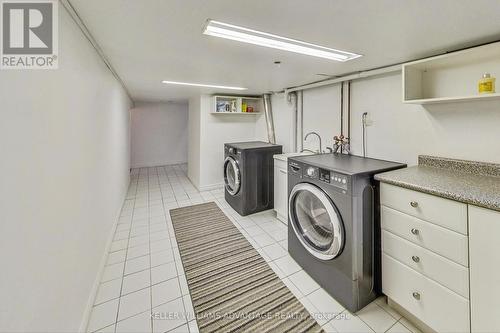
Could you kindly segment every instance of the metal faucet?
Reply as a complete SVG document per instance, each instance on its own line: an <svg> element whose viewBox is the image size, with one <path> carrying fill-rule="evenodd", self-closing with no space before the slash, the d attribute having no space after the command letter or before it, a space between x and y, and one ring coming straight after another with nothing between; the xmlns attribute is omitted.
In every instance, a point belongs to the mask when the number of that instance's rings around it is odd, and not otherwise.
<svg viewBox="0 0 500 333"><path fill-rule="evenodd" d="M319 141L319 153L322 153L322 140L320 136L317 132L311 131L313 132L309 132L305 135L304 140L305 141L306 141L309 135L316 135L318 137Z"/></svg>
<svg viewBox="0 0 500 333"><path fill-rule="evenodd" d="M347 138L342 135L338 136L335 136L334 139L334 143L333 148L334 153L342 152L343 150L348 154L350 154L350 147L349 138Z"/></svg>

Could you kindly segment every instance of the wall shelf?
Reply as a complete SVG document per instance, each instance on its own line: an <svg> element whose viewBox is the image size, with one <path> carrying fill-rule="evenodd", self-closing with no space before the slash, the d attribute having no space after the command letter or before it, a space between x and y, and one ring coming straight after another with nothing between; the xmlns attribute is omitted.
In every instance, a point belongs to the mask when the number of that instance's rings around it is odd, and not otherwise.
<svg viewBox="0 0 500 333"><path fill-rule="evenodd" d="M262 113L260 112L210 112L211 114L220 115L259 115Z"/></svg>
<svg viewBox="0 0 500 333"><path fill-rule="evenodd" d="M423 105L428 104L433 104L454 103L469 102L483 100L491 100L500 99L500 93L491 93L493 94L488 94L468 96L444 97L436 98L421 99L407 100L403 103L410 104L419 104Z"/></svg>
<svg viewBox="0 0 500 333"><path fill-rule="evenodd" d="M250 115L255 115L260 114L263 107L263 101L261 97L247 96L230 96L216 95L212 97L214 98L213 107L211 114L222 114L229 115L227 114ZM252 108L254 112L244 112L247 106Z"/></svg>
<svg viewBox="0 0 500 333"><path fill-rule="evenodd" d="M500 42L490 44L412 62L403 65L402 69L403 75L403 103L410 104L431 104L454 103L482 101L500 99L500 93L484 94L478 94L478 82L484 73L490 73L494 77L500 76Z"/></svg>

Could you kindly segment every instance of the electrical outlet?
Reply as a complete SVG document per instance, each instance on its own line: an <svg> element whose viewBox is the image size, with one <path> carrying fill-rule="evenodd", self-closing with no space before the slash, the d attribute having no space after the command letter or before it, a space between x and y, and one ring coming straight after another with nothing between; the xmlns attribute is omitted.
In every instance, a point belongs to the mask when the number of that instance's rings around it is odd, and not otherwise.
<svg viewBox="0 0 500 333"><path fill-rule="evenodd" d="M369 118L369 113L367 112L366 111L363 115L362 120L363 125L366 126L371 126L373 124L373 120Z"/></svg>

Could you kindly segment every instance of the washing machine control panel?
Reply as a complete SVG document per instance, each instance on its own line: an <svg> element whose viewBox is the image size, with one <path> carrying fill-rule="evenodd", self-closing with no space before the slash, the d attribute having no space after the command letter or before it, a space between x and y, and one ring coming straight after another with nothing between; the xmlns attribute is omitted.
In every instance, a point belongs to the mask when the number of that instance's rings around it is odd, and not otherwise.
<svg viewBox="0 0 500 333"><path fill-rule="evenodd" d="M231 147L225 146L225 152L226 156L229 155L239 155L237 156L241 155L241 151L233 147Z"/></svg>
<svg viewBox="0 0 500 333"><path fill-rule="evenodd" d="M304 176L308 176L306 177L317 179L318 177L318 171L319 169L317 167L309 166L305 169L305 173Z"/></svg>
<svg viewBox="0 0 500 333"><path fill-rule="evenodd" d="M319 169L319 180L320 180L324 182L329 183L331 182L331 172L328 170L323 169Z"/></svg>
<svg viewBox="0 0 500 333"><path fill-rule="evenodd" d="M323 182L328 183L334 186L339 187L346 190L349 182L349 178L345 175L339 173L324 169L319 169L319 180Z"/></svg>
<svg viewBox="0 0 500 333"><path fill-rule="evenodd" d="M302 167L298 164L294 162L289 162L288 172L291 174L298 175L296 176L302 177L301 168Z"/></svg>
<svg viewBox="0 0 500 333"><path fill-rule="evenodd" d="M330 177L330 183L335 186L343 189L347 189L349 182L349 178L345 175L337 173L332 171Z"/></svg>

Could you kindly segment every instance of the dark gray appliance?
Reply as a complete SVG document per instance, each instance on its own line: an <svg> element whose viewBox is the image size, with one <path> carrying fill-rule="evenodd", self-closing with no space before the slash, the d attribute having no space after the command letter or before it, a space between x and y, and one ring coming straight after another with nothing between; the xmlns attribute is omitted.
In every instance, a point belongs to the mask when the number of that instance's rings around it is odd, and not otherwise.
<svg viewBox="0 0 500 333"><path fill-rule="evenodd" d="M273 155L282 153L282 146L258 141L250 142L226 143L224 147L225 155L224 166L225 198L229 205L241 215L243 216L274 208L274 162Z"/></svg>
<svg viewBox="0 0 500 333"><path fill-rule="evenodd" d="M288 158L289 215L288 220L288 249L291 255L303 269L340 303L351 312L356 312L375 299L380 291L380 227L378 182L374 180L373 174L405 167L405 164L335 153Z"/></svg>

